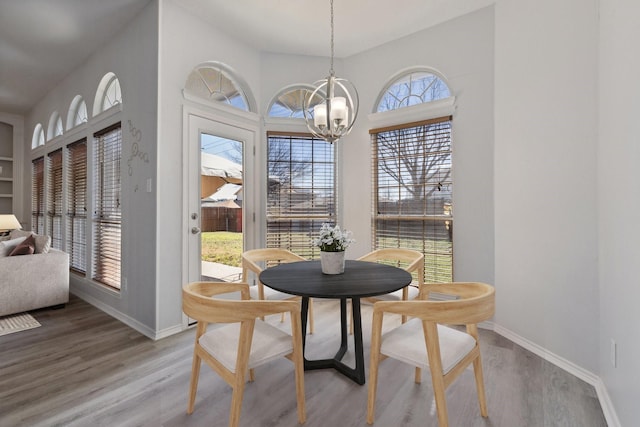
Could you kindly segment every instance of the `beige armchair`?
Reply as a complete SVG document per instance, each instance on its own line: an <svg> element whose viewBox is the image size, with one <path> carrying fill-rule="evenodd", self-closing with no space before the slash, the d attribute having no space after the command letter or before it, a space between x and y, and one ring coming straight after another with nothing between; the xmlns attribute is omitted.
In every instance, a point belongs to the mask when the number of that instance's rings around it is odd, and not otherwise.
<svg viewBox="0 0 640 427"><path fill-rule="evenodd" d="M416 280L409 285L397 291L390 293L368 298L365 301L372 303L379 301L405 301L417 298L422 291L424 284L424 255L418 251L401 248L381 248L373 251L359 258L360 261L378 262L393 265L403 268L410 273L415 274ZM353 334L353 326L349 315L350 329L350 333ZM402 315L402 323L406 323L406 316Z"/></svg>
<svg viewBox="0 0 640 427"><path fill-rule="evenodd" d="M253 369L283 355L294 362L298 420L302 425L306 420L303 355L300 319L300 303L296 301L258 301L249 299L249 286L244 283L210 282L196 282L183 285L183 310L186 315L198 321L196 332L187 413L191 414L194 408L201 362L203 360L233 388L229 421L229 427L237 427L239 423L247 370L253 381ZM263 316L282 312L291 313L291 335L258 319ZM218 299L212 297L220 294L237 292L241 292L242 300ZM208 323L225 323L226 325L207 330Z"/></svg>
<svg viewBox="0 0 640 427"><path fill-rule="evenodd" d="M261 300L300 300L300 297L280 292L265 286L259 281L258 276L263 270L259 263L264 263L266 267L288 262L306 261L306 259L288 250L279 248L262 248L245 251L242 255L242 281L248 284L250 271L254 273L256 278L256 286L251 286L250 289L251 298ZM314 326L313 303L310 297L308 310L309 326L309 332L311 335L314 331ZM280 320L284 321L284 315L282 315Z"/></svg>
<svg viewBox="0 0 640 427"><path fill-rule="evenodd" d="M431 375L439 423L440 427L448 427L448 420L445 390L465 369L468 365L473 364L480 409L480 414L484 417L488 416L484 387L477 323L491 318L495 311L495 291L492 286L481 283L470 282L429 285L429 290L443 294L453 295L458 299L447 301L431 301L422 299L411 301L389 302L378 302L374 304L372 339L371 344L367 413L367 422L372 425L374 421L379 362L386 358L390 357L416 367L415 382L421 383L421 369L429 368ZM387 313L404 315L413 318L396 328L382 334L383 316ZM465 332L444 325L466 325Z"/></svg>

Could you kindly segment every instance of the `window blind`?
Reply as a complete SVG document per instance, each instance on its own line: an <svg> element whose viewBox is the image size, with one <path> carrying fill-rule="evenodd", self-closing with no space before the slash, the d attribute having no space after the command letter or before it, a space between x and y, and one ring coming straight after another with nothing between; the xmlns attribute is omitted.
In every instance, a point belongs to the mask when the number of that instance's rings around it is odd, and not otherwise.
<svg viewBox="0 0 640 427"><path fill-rule="evenodd" d="M32 198L31 205L32 209L31 222L32 223L31 228L35 233L44 233L44 215L45 211L44 198L44 157L40 157L32 161Z"/></svg>
<svg viewBox="0 0 640 427"><path fill-rule="evenodd" d="M86 271L86 243L87 211L87 147L86 138L68 145L66 152L67 176L67 200L68 198L66 217L66 249L69 254L70 260L70 268L78 273L84 274Z"/></svg>
<svg viewBox="0 0 640 427"><path fill-rule="evenodd" d="M425 280L432 282L449 282L453 280L453 259L452 242L453 222L452 199L453 184L451 174L452 165L451 148L451 116L428 121L381 129L371 130L373 149L373 243L374 248L390 248L399 247L417 250L425 254Z"/></svg>
<svg viewBox="0 0 640 427"><path fill-rule="evenodd" d="M48 168L47 203L47 232L51 237L51 246L58 249L62 249L62 226L63 204L63 167L62 148L52 152L47 155Z"/></svg>
<svg viewBox="0 0 640 427"><path fill-rule="evenodd" d="M306 134L282 134L268 132L268 145L267 238L267 248L284 248L306 258L313 258L319 255L319 249L311 245L312 238L316 237L323 223L335 223L336 211L335 150L334 145Z"/></svg>
<svg viewBox="0 0 640 427"><path fill-rule="evenodd" d="M121 186L120 177L122 138L121 128L119 123L94 135L95 146L94 153L94 190L95 206L93 218L93 272L92 279L120 290L121 262Z"/></svg>

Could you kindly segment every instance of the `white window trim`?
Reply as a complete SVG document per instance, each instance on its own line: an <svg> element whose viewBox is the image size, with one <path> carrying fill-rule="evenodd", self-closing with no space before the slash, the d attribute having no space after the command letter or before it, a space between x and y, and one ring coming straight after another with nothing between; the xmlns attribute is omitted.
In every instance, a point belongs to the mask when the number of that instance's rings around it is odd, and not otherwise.
<svg viewBox="0 0 640 427"><path fill-rule="evenodd" d="M194 107L193 111L199 108L205 108L205 112L219 113L223 116L233 119L238 119L249 124L254 124L259 122L259 116L256 112L242 110L225 103L212 101L207 100L191 94L183 89L183 97L186 102L185 105L190 104Z"/></svg>
<svg viewBox="0 0 640 427"><path fill-rule="evenodd" d="M456 110L456 97L452 96L448 98L410 106L388 111L373 113L368 114L368 118L373 128L378 128L397 125L446 116L453 116Z"/></svg>

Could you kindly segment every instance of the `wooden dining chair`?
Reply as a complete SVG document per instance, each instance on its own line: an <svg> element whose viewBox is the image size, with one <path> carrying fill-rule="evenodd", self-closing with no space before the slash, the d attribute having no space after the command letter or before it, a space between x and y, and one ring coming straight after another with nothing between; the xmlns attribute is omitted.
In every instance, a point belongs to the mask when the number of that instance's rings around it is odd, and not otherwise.
<svg viewBox="0 0 640 427"><path fill-rule="evenodd" d="M396 359L416 367L415 374L415 383L421 383L421 369L430 369L438 419L440 427L448 427L448 420L445 390L465 369L469 364L473 365L481 416L488 417L484 386L477 323L491 318L495 311L495 291L493 287L483 283L469 282L455 283L429 285L429 291L456 297L458 299L443 301L426 300L426 291L418 300L394 302L376 302L373 307L373 318L367 412L367 422L372 425L374 421L377 381L380 361L388 357ZM389 331L382 334L383 317L386 312L409 316L411 320ZM466 325L465 332L445 325Z"/></svg>
<svg viewBox="0 0 640 427"><path fill-rule="evenodd" d="M184 313L191 318L198 321L195 340L187 412L189 414L193 413L201 363L202 359L233 388L229 421L229 427L238 427L247 373L251 382L253 378L253 369L283 355L294 362L298 423L303 424L306 420L303 355L300 318L300 301L264 301L250 300L249 287L246 283L208 282L193 282L183 286L182 294L183 300L182 304ZM283 312L291 314L291 335L259 319L263 316ZM241 300L211 298L222 294L240 292ZM209 323L221 323L226 324L215 328L207 329Z"/></svg>
<svg viewBox="0 0 640 427"><path fill-rule="evenodd" d="M265 286L259 281L259 275L263 270L261 264L269 267L287 262L293 262L306 261L306 259L288 250L279 248L262 248L244 251L242 255L242 281L249 284L249 271L254 272L256 280L256 286L250 286L251 298L261 300L300 300L301 297L280 292ZM308 306L309 332L311 335L314 331L313 301L310 297ZM284 313L281 317L281 321L284 321Z"/></svg>
<svg viewBox="0 0 640 427"><path fill-rule="evenodd" d="M415 274L416 280L407 286L397 291L390 293L364 299L364 301L372 303L379 301L405 301L414 299L418 297L424 285L424 255L420 252L413 250L401 248L381 248L373 251L359 258L360 261L379 262L392 265L403 268L410 273ZM350 329L350 333L353 334L353 327L351 317L349 315ZM406 323L406 316L402 315L402 323Z"/></svg>

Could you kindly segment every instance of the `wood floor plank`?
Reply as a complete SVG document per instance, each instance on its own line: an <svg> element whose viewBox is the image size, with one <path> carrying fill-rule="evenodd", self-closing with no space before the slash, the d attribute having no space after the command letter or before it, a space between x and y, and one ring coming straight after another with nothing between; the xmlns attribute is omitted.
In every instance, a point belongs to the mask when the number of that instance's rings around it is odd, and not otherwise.
<svg viewBox="0 0 640 427"><path fill-rule="evenodd" d="M100 426L223 427L227 425L232 390L205 365L201 370L194 414L186 415L187 396L194 336L194 329L154 342L76 297L64 309L35 311L31 314L43 325L39 328L0 337L0 427ZM562 426L603 427L606 423L594 388L491 331L480 330L489 413L489 419L480 417L472 370L468 370L446 391L451 426L533 427ZM375 425L383 427L437 426L437 416L428 372L424 372L422 385L413 383L413 368L390 359L381 362ZM360 386L332 369L305 372L307 427L366 427L367 386ZM240 425L244 427L277 427L297 425L293 365L284 358L256 369L256 381L246 385ZM319 300L315 304L316 333L307 337L307 357L314 358L332 356L339 345L338 304L334 301ZM368 373L368 347L371 324L371 308L363 305L363 327L366 367ZM269 322L286 330L290 325L273 315ZM385 319L385 330L399 324L399 318ZM347 351L344 361L353 363L353 351Z"/></svg>

